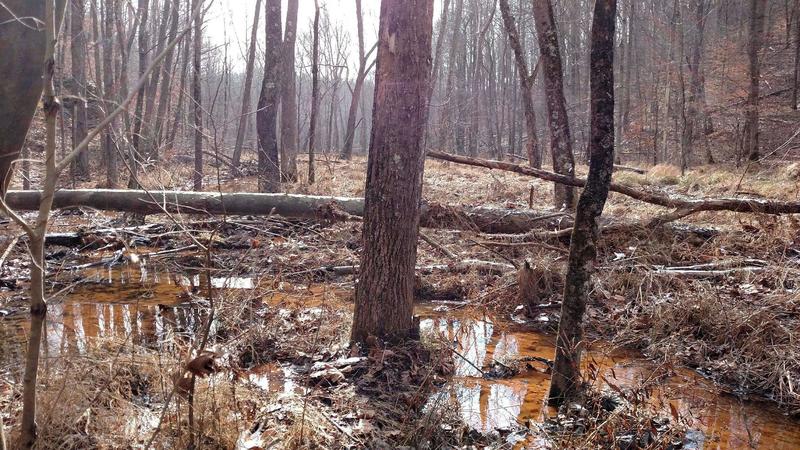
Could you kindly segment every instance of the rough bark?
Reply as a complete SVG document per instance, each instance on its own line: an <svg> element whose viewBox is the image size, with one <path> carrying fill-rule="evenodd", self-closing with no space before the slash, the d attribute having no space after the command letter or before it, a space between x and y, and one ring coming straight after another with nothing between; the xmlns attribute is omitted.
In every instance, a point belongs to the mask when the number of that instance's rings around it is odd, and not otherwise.
<svg viewBox="0 0 800 450"><path fill-rule="evenodd" d="M249 122L252 84L253 81L258 27L261 10L261 0L256 0L255 10L249 45L247 62L245 72L245 81L242 96L242 105L237 130L237 135L232 159L234 166L239 167L241 163L241 158L245 136L247 133L247 126Z"/></svg>
<svg viewBox="0 0 800 450"><path fill-rule="evenodd" d="M84 0L70 0L71 10L71 42L70 46L72 75L76 88L74 94L76 98L73 108L73 125L72 146L76 147L87 135L87 95L86 60L85 53L87 49L84 27L85 13ZM83 151L76 159L71 168L72 175L76 178L89 178L89 152Z"/></svg>
<svg viewBox="0 0 800 450"><path fill-rule="evenodd" d="M203 180L203 123L202 90L201 85L202 79L201 68L202 46L202 26L203 22L202 15L196 15L194 22L193 48L192 61L192 93L194 125L194 166L193 181L194 191L202 190ZM192 0L192 10L197 10L202 4L203 0Z"/></svg>
<svg viewBox="0 0 800 450"><path fill-rule="evenodd" d="M356 342L364 342L371 336L395 341L407 339L415 334L413 316L413 290L425 151L424 138L429 106L427 96L431 73L431 56L433 0L409 0L405 2L385 1L381 3L372 135L369 152L365 195L364 242L359 281L356 286L354 318L351 339Z"/></svg>
<svg viewBox="0 0 800 450"><path fill-rule="evenodd" d="M608 196L614 164L614 44L616 13L616 0L596 0L593 20L590 57L591 125L589 146L590 150L590 167L588 180L579 200L571 241L557 341L548 402L553 405L560 405L565 401L578 395L581 389L580 362L583 343L582 321L589 295L591 275L595 271L596 247L599 232L598 221Z"/></svg>
<svg viewBox="0 0 800 450"><path fill-rule="evenodd" d="M104 0L103 53L103 97L105 110L110 111L114 109L114 100L112 96L114 89L113 41L114 13L116 9L117 0ZM112 188L117 185L119 178L117 159L117 152L114 139L114 123L104 130L103 138L101 146L105 161L106 177L106 186Z"/></svg>
<svg viewBox="0 0 800 450"><path fill-rule="evenodd" d="M541 168L542 163L538 139L536 132L536 120L532 94L532 88L534 76L530 74L525 57L525 52L521 43L515 20L511 13L508 0L499 0L501 14L510 45L514 53L518 73L520 80L521 91L526 127L527 136L526 147L529 163L532 167Z"/></svg>
<svg viewBox="0 0 800 450"><path fill-rule="evenodd" d="M551 140L551 152L554 172L568 176L574 176L574 168L575 164L572 149L572 142L563 87L563 75L561 55L551 0L540 0L532 3L544 74L544 79L548 117ZM560 184L554 184L554 204L556 208L573 209L575 205L575 191L572 187Z"/></svg>
<svg viewBox="0 0 800 450"><path fill-rule="evenodd" d="M754 161L760 159L759 138L759 95L760 73L759 53L763 44L763 40L765 17L765 11L767 0L751 0L750 4L751 20L750 19L748 52L749 64L749 79L750 83L745 116L745 147L749 160Z"/></svg>
<svg viewBox="0 0 800 450"><path fill-rule="evenodd" d="M312 80L311 106L309 132L309 151L308 182L312 185L315 181L315 164L316 142L317 138L316 133L319 109L319 29L320 13L318 0L315 0L315 13L313 25L312 60L311 64Z"/></svg>
<svg viewBox="0 0 800 450"><path fill-rule="evenodd" d="M282 42L281 31L281 0L267 0L265 9L266 15L265 27L266 31L265 57L264 76L258 105L257 120L257 126L259 150L258 156L259 190L263 192L275 192L279 190L280 182L280 175L279 152L277 138L277 112L278 114L280 72L279 68Z"/></svg>
<svg viewBox="0 0 800 450"><path fill-rule="evenodd" d="M0 85L0 159L0 195L5 194L12 177L12 163L18 158L44 86L41 74L45 56L45 31L31 19L25 19L14 21L8 11L13 11L17 17L44 19L45 3L26 0L3 0L4 7L0 9L0 50L0 77L3 81ZM57 17L63 17L65 2L62 0L57 3Z"/></svg>
<svg viewBox="0 0 800 450"><path fill-rule="evenodd" d="M283 57L281 65L281 75L282 79L281 86L281 134L280 161L282 182L297 182L297 164L296 160L297 150L297 136L298 132L295 61L295 49L298 9L298 0L288 0L285 30L282 49Z"/></svg>

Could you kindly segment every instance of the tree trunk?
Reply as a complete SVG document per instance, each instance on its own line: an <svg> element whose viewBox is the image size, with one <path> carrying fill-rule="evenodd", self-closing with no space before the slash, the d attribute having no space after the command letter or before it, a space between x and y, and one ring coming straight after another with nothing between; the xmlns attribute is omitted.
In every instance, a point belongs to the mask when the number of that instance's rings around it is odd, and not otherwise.
<svg viewBox="0 0 800 450"><path fill-rule="evenodd" d="M279 153L277 139L277 117L279 97L280 65L280 51L282 43L281 32L281 0L267 0L265 9L266 15L265 29L266 33L264 76L258 105L257 124L259 151L258 163L259 181L259 191L264 192L275 192L279 190L280 176Z"/></svg>
<svg viewBox="0 0 800 450"><path fill-rule="evenodd" d="M104 5L103 52L103 88L104 106L106 111L110 111L114 109L114 101L112 97L114 86L113 43L113 32L114 22L113 17L116 6L116 0L105 0ZM114 133L114 124L112 123L104 131L102 144L103 154L105 159L106 177L106 187L113 188L118 184L119 176L117 165L117 151L115 146Z"/></svg>
<svg viewBox="0 0 800 450"><path fill-rule="evenodd" d="M763 45L764 17L767 0L750 0L751 17L749 31L750 32L748 53L749 61L749 78L750 82L748 99L746 107L745 126L745 147L749 160L756 161L760 158L759 139L759 94L760 72L759 53Z"/></svg>
<svg viewBox="0 0 800 450"><path fill-rule="evenodd" d="M563 78L562 63L557 32L553 12L551 0L540 0L532 3L543 67L549 128L551 137L551 152L554 171L567 176L574 176L574 161L570 129L563 88ZM572 210L575 205L575 188L559 184L554 184L554 206L558 209Z"/></svg>
<svg viewBox="0 0 800 450"><path fill-rule="evenodd" d="M8 12L13 10L17 17L43 19L45 11L44 2L37 2L26 0L3 0L4 7L0 7L0 47L0 73L0 77L3 81L0 85L0 136L0 196L4 195L11 181L12 175L12 164L19 156L43 89L42 66L45 59L45 33L31 20L15 21ZM64 1L60 0L57 6L57 15L63 18Z"/></svg>
<svg viewBox="0 0 800 450"><path fill-rule="evenodd" d="M514 17L511 14L508 0L500 0L499 4L501 13L508 38L514 54L518 73L520 81L522 101L526 125L527 139L526 147L529 163L532 167L541 168L542 163L540 155L538 139L536 131L536 120L532 94L533 77L529 72L524 50L522 46Z"/></svg>
<svg viewBox="0 0 800 450"><path fill-rule="evenodd" d="M309 132L309 151L308 182L312 185L315 181L315 160L317 133L316 133L319 109L319 27L320 13L318 0L315 0L315 13L313 25L312 60L311 64L312 80L311 106Z"/></svg>
<svg viewBox="0 0 800 450"><path fill-rule="evenodd" d="M161 77L162 81L159 96L158 108L156 113L155 134L155 142L148 155L155 159L159 158L159 148L162 142L162 135L166 128L167 116L171 96L173 63L176 51L175 47L170 47L161 66ZM180 4L180 0L173 0L173 4L171 14L171 19L168 42L172 42L177 36L179 22Z"/></svg>
<svg viewBox="0 0 800 450"><path fill-rule="evenodd" d="M241 163L241 158L244 141L249 121L252 84L254 73L255 58L257 43L257 36L261 7L261 0L256 0L255 10L248 52L247 62L245 72L245 81L242 96L242 106L237 129L237 134L232 161L235 167L239 167Z"/></svg>
<svg viewBox="0 0 800 450"><path fill-rule="evenodd" d="M193 185L196 191L202 190L203 182L203 117L201 78L202 36L202 29L203 21L202 14L195 16L193 43L193 50L192 67L193 71L192 84L193 113L194 119L194 162ZM201 7L203 0L192 0L192 10L194 11Z"/></svg>
<svg viewBox="0 0 800 450"><path fill-rule="evenodd" d="M70 0L71 10L71 56L72 76L77 89L74 93L76 97L75 105L73 111L73 126L72 147L76 147L87 135L87 114L86 101L87 95L86 60L85 53L87 49L84 27L85 9L83 0ZM88 178L90 169L89 164L89 152L84 150L72 164L71 171L74 178Z"/></svg>
<svg viewBox="0 0 800 450"><path fill-rule="evenodd" d="M125 212L144 215L164 213L162 207L171 213L207 215L233 215L266 216L274 214L293 219L307 219L338 220L335 215L360 217L364 216L364 200L359 198L336 197L290 194L231 193L174 191L107 190L103 189L70 190L62 189L55 194L53 208L60 209L80 206L105 211ZM491 206L459 207L421 201L420 225L429 228L470 230L494 234L518 234L534 230L559 230L571 224L569 215L529 209L512 209ZM10 191L7 195L7 204L18 211L37 211L42 197L40 191Z"/></svg>
<svg viewBox="0 0 800 450"><path fill-rule="evenodd" d="M598 220L603 210L608 194L613 170L614 156L614 45L616 14L616 0L596 0L592 29L590 60L591 90L591 103L590 168L586 186L579 199L570 247L561 316L557 338L557 343L548 402L552 405L559 405L579 394L581 390L580 360L583 343L582 321L589 295L591 278L596 257L596 242L598 238Z"/></svg>
<svg viewBox="0 0 800 450"><path fill-rule="evenodd" d="M147 54L150 46L149 41L150 32L147 28L149 17L149 0L138 0L137 12L139 19L139 24L138 31L134 30L138 35L138 54L139 60L138 75L141 76L145 69L147 64ZM139 152L139 148L145 97L145 91L144 89L137 92L137 97L134 115L134 126L131 138L135 151ZM133 170L136 170L138 159L139 159L137 154L131 162Z"/></svg>
<svg viewBox="0 0 800 450"><path fill-rule="evenodd" d="M297 164L296 160L297 150L297 135L298 131L297 118L297 108L295 62L295 49L298 9L298 0L289 0L287 9L285 33L283 41L283 59L281 65L281 74L282 78L281 89L281 144L280 161L282 182L297 182Z"/></svg>
<svg viewBox="0 0 800 450"><path fill-rule="evenodd" d="M396 341L407 339L415 334L413 316L413 290L425 151L424 136L428 112L427 90L430 83L433 0L408 0L404 2L386 0L381 3L375 94L374 98L372 139L370 144L365 195L364 247L355 297L355 309L351 340L364 343L370 336Z"/></svg>
<svg viewBox="0 0 800 450"><path fill-rule="evenodd" d="M798 102L800 99L799 93L800 89L800 20L798 19L795 26L796 31L795 38L795 50L794 71L793 78L792 101L792 110L798 110ZM798 4L796 8L799 19L800 15L800 0L796 0Z"/></svg>
<svg viewBox="0 0 800 450"><path fill-rule="evenodd" d="M359 67L352 93L345 133L345 139L341 155L342 158L348 160L352 158L352 150L355 133L358 108L367 72L367 60L368 56L365 52L363 25L363 18L361 8L361 0L355 0L356 5L357 23L358 48L359 52Z"/></svg>

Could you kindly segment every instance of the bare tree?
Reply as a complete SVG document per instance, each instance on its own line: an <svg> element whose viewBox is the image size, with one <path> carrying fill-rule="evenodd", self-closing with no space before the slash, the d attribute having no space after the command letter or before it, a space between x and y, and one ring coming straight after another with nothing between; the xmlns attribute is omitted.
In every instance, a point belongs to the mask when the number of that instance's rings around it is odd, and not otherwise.
<svg viewBox="0 0 800 450"><path fill-rule="evenodd" d="M288 0L285 30L282 47L281 78L281 140L280 153L281 175L282 181L297 182L297 161L296 163L298 133L295 61L295 50L298 10L298 0Z"/></svg>
<svg viewBox="0 0 800 450"><path fill-rule="evenodd" d="M572 142L563 87L563 75L561 55L551 0L539 0L532 3L543 69L548 113L548 120L551 138L551 152L554 171L567 176L574 176L574 159L572 149ZM554 204L556 208L573 209L575 205L575 189L559 184L554 184Z"/></svg>
<svg viewBox="0 0 800 450"><path fill-rule="evenodd" d="M312 81L311 104L308 145L309 145L308 155L309 159L308 174L308 183L312 185L315 181L315 167L316 135L317 121L319 106L319 32L320 10L318 0L315 0L315 13L313 25L312 59L311 63Z"/></svg>
<svg viewBox="0 0 800 450"><path fill-rule="evenodd" d="M259 148L258 166L259 170L259 188L261 192L275 192L279 190L280 180L280 174L279 155L277 137L277 122L278 104L280 100L279 90L280 72L279 68L282 42L281 33L281 0L266 0L266 41L264 75L258 106L257 125Z"/></svg>
<svg viewBox="0 0 800 450"><path fill-rule="evenodd" d="M745 124L745 150L750 160L755 161L760 158L759 139L759 86L761 74L759 59L759 53L763 44L764 25L767 0L750 0L751 17L750 21L748 54L749 62L749 92L746 109Z"/></svg>
<svg viewBox="0 0 800 450"><path fill-rule="evenodd" d="M259 20L261 12L261 0L256 0L254 16L249 45L247 62L245 72L245 81L242 96L242 106L237 129L237 134L232 161L234 166L239 167L241 163L241 158L244 140L247 133L247 128L249 121L252 83L254 74L255 57L257 44L257 35Z"/></svg>
<svg viewBox="0 0 800 450"><path fill-rule="evenodd" d="M194 165L193 188L196 192L202 190L203 182L203 108L202 104L201 69L202 47L202 15L196 15L195 22L193 40L192 67L192 91L194 126ZM192 0L192 11L202 7L203 0Z"/></svg>
<svg viewBox="0 0 800 450"><path fill-rule="evenodd" d="M590 281L597 252L596 247L599 233L598 220L604 208L612 177L614 161L614 42L616 23L616 0L595 0L590 59L591 93L591 104L590 168L586 186L579 198L571 240L565 286L557 339L557 344L549 394L549 404L559 405L568 399L574 398L581 391L580 363L583 340L582 322L590 289Z"/></svg>
<svg viewBox="0 0 800 450"><path fill-rule="evenodd" d="M88 95L86 71L86 37L84 29L85 11L85 2L81 0L70 0L71 44L70 43L72 75L76 88L73 112L73 128L72 143L74 147L87 136L87 114L86 99ZM82 152L73 164L71 170L74 177L89 178L89 152Z"/></svg>
<svg viewBox="0 0 800 450"><path fill-rule="evenodd" d="M355 0L356 9L359 62L359 67L352 91L351 100L345 132L345 139L341 155L343 159L351 160L352 154L352 150L356 127L356 122L358 110L358 106L361 98L364 82L374 63L368 65L368 60L375 47L372 47L369 51L365 53L363 22L361 4L361 0Z"/></svg>
<svg viewBox="0 0 800 450"><path fill-rule="evenodd" d="M433 0L408 0L404 2L386 0L381 3L372 135L369 152L363 233L364 247L355 297L355 312L351 337L354 342L365 342L369 336L392 340L405 340L414 334L413 307L413 286L425 152L424 137L428 111L427 89L430 82Z"/></svg>
<svg viewBox="0 0 800 450"><path fill-rule="evenodd" d="M515 20L511 13L508 0L500 0L499 4L503 21L510 45L514 53L518 73L520 81L527 135L526 148L529 164L536 168L541 168L542 162L538 139L536 132L536 117L533 104L532 89L536 74L536 70L532 75L529 71L525 56L525 51L521 43Z"/></svg>

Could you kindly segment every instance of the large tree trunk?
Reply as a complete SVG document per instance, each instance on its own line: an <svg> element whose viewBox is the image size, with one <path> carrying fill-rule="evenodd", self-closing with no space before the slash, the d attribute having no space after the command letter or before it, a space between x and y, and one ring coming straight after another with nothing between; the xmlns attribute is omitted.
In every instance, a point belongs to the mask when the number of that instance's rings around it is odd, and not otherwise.
<svg viewBox="0 0 800 450"><path fill-rule="evenodd" d="M289 0L287 9L285 33L283 41L283 59L281 65L282 69L281 74L282 78L281 89L281 150L280 154L281 174L282 180L288 182L297 182L297 164L296 160L297 150L297 136L298 132L295 63L295 47L298 11L298 0Z"/></svg>
<svg viewBox="0 0 800 450"><path fill-rule="evenodd" d="M0 50L0 77L3 81L0 85L0 149L0 196L4 195L12 178L12 164L19 156L43 89L42 68L45 57L45 33L42 27L38 27L32 17L43 21L45 12L45 2L25 0L3 0L0 12ZM65 0L58 0L56 13L60 22L63 15ZM12 11L16 17L27 18L16 22L8 11Z"/></svg>
<svg viewBox="0 0 800 450"><path fill-rule="evenodd" d="M428 113L427 91L430 80L433 0L410 0L403 2L384 0L381 4L372 136L370 145L365 196L364 242L359 281L356 286L354 319L351 337L354 342L365 342L369 336L392 340L405 340L413 334L413 285L425 154L424 136Z"/></svg>
<svg viewBox="0 0 800 450"><path fill-rule="evenodd" d="M562 63L557 32L553 12L551 0L540 0L532 3L542 61L547 102L548 120L551 138L551 152L554 172L568 176L574 176L574 161L570 129L563 88L563 78ZM563 208L569 210L573 209L575 205L575 188L559 184L554 184L554 206L558 209Z"/></svg>
<svg viewBox="0 0 800 450"><path fill-rule="evenodd" d="M535 112L533 104L532 87L535 74L531 75L525 58L525 52L522 46L514 17L511 14L508 0L500 0L500 10L510 45L514 53L518 73L520 80L521 91L526 127L527 136L526 147L529 163L532 167L541 168L542 163L538 139L536 131L536 121Z"/></svg>
<svg viewBox="0 0 800 450"><path fill-rule="evenodd" d="M583 342L582 320L590 292L590 281L596 258L596 243L599 233L598 220L603 211L608 194L612 176L614 160L614 44L616 13L616 0L596 0L593 19L590 61L591 91L590 170L586 186L579 199L572 235L555 357L548 402L555 406L577 396L581 389L580 361Z"/></svg>
<svg viewBox="0 0 800 450"><path fill-rule="evenodd" d="M162 137L166 128L167 116L172 86L172 73L176 50L175 46L170 46L161 67L161 79L162 79L159 96L155 127L155 135L154 144L147 155L155 159L159 158L159 149L162 142ZM180 4L180 0L173 0L169 33L167 41L172 42L177 36L179 22Z"/></svg>
<svg viewBox="0 0 800 450"><path fill-rule="evenodd" d="M750 0L751 12L749 46L748 50L749 64L749 78L750 82L748 99L746 107L745 126L745 149L751 162L760 159L759 138L759 94L760 72L759 53L763 44L764 24L765 20L764 16L767 0Z"/></svg>
<svg viewBox="0 0 800 450"><path fill-rule="evenodd" d="M279 98L280 65L280 51L282 43L281 32L281 0L266 0L266 35L264 76L258 105L257 126L259 149L258 157L259 187L260 192L275 192L279 190L280 184L280 176L279 153L277 138L277 118Z"/></svg>
<svg viewBox="0 0 800 450"><path fill-rule="evenodd" d="M257 43L257 36L261 7L261 0L256 0L255 10L248 52L248 57L245 72L245 81L242 96L242 105L237 130L237 134L232 161L234 166L239 167L241 163L241 158L244 141L247 131L247 126L249 122L252 84L254 73L255 58Z"/></svg>

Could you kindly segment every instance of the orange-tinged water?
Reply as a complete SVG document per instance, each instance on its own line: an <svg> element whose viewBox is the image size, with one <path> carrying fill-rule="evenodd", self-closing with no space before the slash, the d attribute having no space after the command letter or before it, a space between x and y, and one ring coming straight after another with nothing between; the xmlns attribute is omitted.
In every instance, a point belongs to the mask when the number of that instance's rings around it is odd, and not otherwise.
<svg viewBox="0 0 800 450"><path fill-rule="evenodd" d="M190 341L202 318L190 302L193 293L203 293L203 277L183 276L147 270L146 266L128 266L120 269L98 269L86 273L90 283L81 285L51 304L48 319L46 351L52 354L79 352L106 339L126 339L139 344L161 346ZM527 330L521 325L484 316L476 317L454 312L437 312L429 306L419 306L423 333L437 334L455 345L456 374L448 389L442 391L440 400L454 401L464 422L482 432L512 428L513 424L541 421L548 410L543 406L550 375L536 371L528 371L509 379L489 380L480 376L494 362L529 356L552 359L554 352L553 337ZM722 393L710 382L689 369L675 369L673 375L657 381L649 400L668 414L670 402L692 429L697 448L713 449L746 448L775 449L800 449L800 422L784 416L770 403L744 402ZM658 367L635 353L613 349L605 343L594 343L587 355L586 364L592 363L609 383L625 388L639 385L641 380L651 378ZM279 285L264 291L269 305L289 308L314 307L324 302L334 301L343 304L344 291L340 287L321 285L306 287ZM276 366L253 372L248 381L271 391L291 394L300 392L288 368ZM218 289L247 290L260 287L258 281L248 278L214 278L211 285ZM24 323L20 320L0 320L0 335L8 342L9 336L24 337Z"/></svg>

